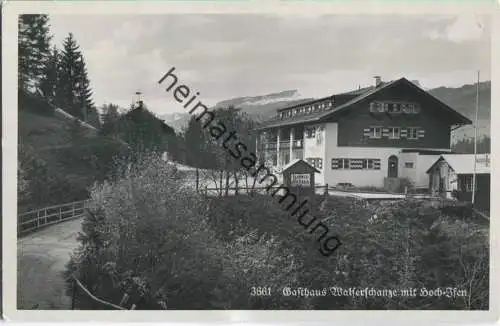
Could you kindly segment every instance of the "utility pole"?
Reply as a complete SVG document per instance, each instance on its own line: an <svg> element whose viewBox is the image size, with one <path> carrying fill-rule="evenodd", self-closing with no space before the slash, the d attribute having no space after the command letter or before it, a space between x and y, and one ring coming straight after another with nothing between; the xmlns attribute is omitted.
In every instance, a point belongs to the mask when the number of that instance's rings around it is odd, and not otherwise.
<svg viewBox="0 0 500 326"><path fill-rule="evenodd" d="M474 205L475 201L476 185L476 181L477 149L477 125L478 121L479 99L479 88L480 72L478 69L477 74L477 78L476 99L475 117L474 122L474 166L473 171L472 192L472 205Z"/></svg>

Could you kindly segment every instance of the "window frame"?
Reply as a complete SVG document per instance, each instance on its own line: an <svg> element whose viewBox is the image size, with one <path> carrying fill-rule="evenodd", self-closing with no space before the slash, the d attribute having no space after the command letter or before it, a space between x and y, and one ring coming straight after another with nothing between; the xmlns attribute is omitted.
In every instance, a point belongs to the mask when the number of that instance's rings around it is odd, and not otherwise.
<svg viewBox="0 0 500 326"><path fill-rule="evenodd" d="M382 126L370 126L369 129L370 129L370 133L369 138L372 139L381 139L382 137ZM379 132L377 137L376 133L377 128Z"/></svg>
<svg viewBox="0 0 500 326"><path fill-rule="evenodd" d="M414 162L405 162L404 165L405 168L412 169L414 168Z"/></svg>
<svg viewBox="0 0 500 326"><path fill-rule="evenodd" d="M418 135L420 128L421 127L407 127L407 137L405 138L412 140L417 140L419 138ZM412 131L414 131L414 136L413 138Z"/></svg>
<svg viewBox="0 0 500 326"><path fill-rule="evenodd" d="M315 138L316 136L316 128L314 127L306 127L305 130L306 134L306 138L311 139Z"/></svg>
<svg viewBox="0 0 500 326"><path fill-rule="evenodd" d="M401 139L401 127L388 127L389 133L389 134L388 138L391 139L398 140L396 139ZM397 135L397 137L395 131L397 130L398 131Z"/></svg>

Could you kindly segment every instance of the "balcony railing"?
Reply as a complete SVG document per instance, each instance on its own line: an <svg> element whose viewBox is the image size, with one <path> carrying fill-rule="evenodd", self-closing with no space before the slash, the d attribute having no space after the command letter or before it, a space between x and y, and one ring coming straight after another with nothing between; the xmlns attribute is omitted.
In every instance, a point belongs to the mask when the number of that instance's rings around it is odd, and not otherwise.
<svg viewBox="0 0 500 326"><path fill-rule="evenodd" d="M264 150L276 150L277 148L277 142L267 142L263 144L264 148ZM292 145L293 149L299 149L303 148L303 139L297 139L293 140ZM279 146L280 150L289 149L290 149L290 141L280 141Z"/></svg>
<svg viewBox="0 0 500 326"><path fill-rule="evenodd" d="M293 149L296 149L303 148L303 139L298 139L293 141Z"/></svg>
<svg viewBox="0 0 500 326"><path fill-rule="evenodd" d="M280 150L285 149L289 149L290 147L290 142L288 141L281 141L280 144Z"/></svg>
<svg viewBox="0 0 500 326"><path fill-rule="evenodd" d="M276 150L277 148L277 143L275 142L266 142L264 145L264 150Z"/></svg>

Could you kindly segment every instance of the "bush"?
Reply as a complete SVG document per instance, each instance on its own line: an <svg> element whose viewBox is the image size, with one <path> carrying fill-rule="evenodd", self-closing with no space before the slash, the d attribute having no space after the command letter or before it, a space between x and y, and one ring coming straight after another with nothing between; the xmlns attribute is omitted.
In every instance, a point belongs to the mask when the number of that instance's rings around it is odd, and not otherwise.
<svg viewBox="0 0 500 326"><path fill-rule="evenodd" d="M72 258L68 273L74 272L95 295L117 304L127 290L132 298L125 306L136 303L139 309L162 309L165 300L169 309L488 309L488 229L463 218L459 211L445 210L447 203L410 200L369 204L352 198L323 196L309 198L310 214L322 220L332 232L340 236L343 245L329 257L320 255L316 238L305 230L274 197L261 195L204 198L185 186L182 174L155 156L139 158L122 178L92 189L91 215L86 219L79 249ZM349 296L283 297L280 290L285 286L329 291L331 286L384 289L454 288L467 291L467 296L453 298L443 297L355 297ZM272 295L268 297L250 297L251 287L272 287ZM79 296L79 309L97 307Z"/></svg>
<svg viewBox="0 0 500 326"><path fill-rule="evenodd" d="M118 304L125 292L130 291L133 298L139 309L162 309L162 301L168 301L168 309L209 309L259 307L263 300L249 296L251 286L268 285L273 283L263 283L263 279L287 283L293 281L293 277L283 273L290 269L291 256L280 250L279 243L272 237L262 238L258 241L249 243L247 237L243 236L231 243L220 241L208 223L207 207L202 197L182 185L183 181L175 168L166 164L157 155L149 155L141 158L131 166L127 174L114 182L95 187L92 192L91 213L86 220L79 250L74 254L67 273L75 273L96 296ZM143 284L145 289L141 300L136 290L129 290L129 284ZM92 303L79 296L79 308L83 309L95 307Z"/></svg>

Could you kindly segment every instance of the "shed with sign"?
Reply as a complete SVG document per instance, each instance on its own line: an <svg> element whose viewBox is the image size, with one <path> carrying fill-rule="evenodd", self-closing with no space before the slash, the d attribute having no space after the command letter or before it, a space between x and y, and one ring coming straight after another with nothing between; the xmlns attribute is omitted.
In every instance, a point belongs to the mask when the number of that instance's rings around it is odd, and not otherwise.
<svg viewBox="0 0 500 326"><path fill-rule="evenodd" d="M287 187L292 191L299 192L303 194L307 192L314 195L315 189L315 173L320 173L320 171L313 166L307 162L301 159L296 159L284 166L282 171L283 177L283 184Z"/></svg>
<svg viewBox="0 0 500 326"><path fill-rule="evenodd" d="M475 202L476 206L489 210L490 192L490 179L491 163L490 154L442 154L427 171L429 175L429 184L431 192L434 194L449 198L453 198L455 193L456 199L464 201L471 201L473 188L475 192ZM475 187L473 186L474 178L476 181Z"/></svg>

